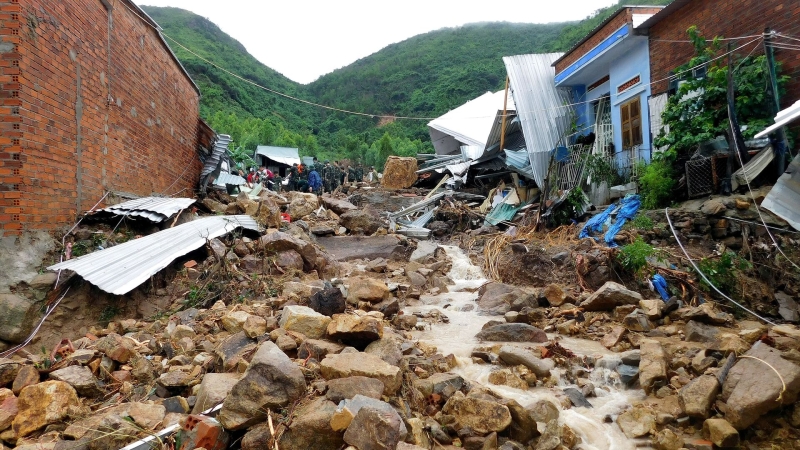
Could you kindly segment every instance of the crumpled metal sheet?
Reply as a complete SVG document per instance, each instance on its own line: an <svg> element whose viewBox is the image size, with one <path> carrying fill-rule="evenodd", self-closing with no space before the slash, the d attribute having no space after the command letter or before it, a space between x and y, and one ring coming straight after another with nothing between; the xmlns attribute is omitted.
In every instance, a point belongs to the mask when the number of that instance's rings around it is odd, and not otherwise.
<svg viewBox="0 0 800 450"><path fill-rule="evenodd" d="M73 271L95 286L111 294L124 295L140 285L178 258L205 245L207 241L226 234L240 228L256 231L261 229L253 218L247 215L234 216L214 216L202 218L137 239L133 240L48 267L51 271L64 270Z"/></svg>
<svg viewBox="0 0 800 450"><path fill-rule="evenodd" d="M777 181L773 187L763 200L761 207L773 213L786 221L795 229L800 231L800 158L795 157L786 172Z"/></svg>
<svg viewBox="0 0 800 450"><path fill-rule="evenodd" d="M99 211L124 216L144 217L154 222L161 222L169 218L193 204L196 200L189 198L173 198L145 197L143 198L135 199L105 208Z"/></svg>

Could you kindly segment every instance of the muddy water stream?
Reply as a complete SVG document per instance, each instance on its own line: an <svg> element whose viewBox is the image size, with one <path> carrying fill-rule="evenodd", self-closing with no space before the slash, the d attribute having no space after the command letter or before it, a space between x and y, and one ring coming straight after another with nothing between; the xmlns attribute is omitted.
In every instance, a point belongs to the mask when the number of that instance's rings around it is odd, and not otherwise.
<svg viewBox="0 0 800 450"><path fill-rule="evenodd" d="M563 369L554 369L552 373L559 380L554 388L540 387L524 390L488 383L489 374L498 366L472 363L470 355L475 346L490 344L477 341L475 336L488 321L499 317L482 315L476 303L478 295L473 291L486 282L483 274L457 246L441 246L453 265L448 275L455 284L448 287L449 292L436 295L422 296L419 305L409 306L404 309L405 314L421 313L425 314L435 310L441 311L450 320L446 323L435 323L423 330L413 332L414 336L421 341L437 347L442 354L454 354L458 360L458 367L453 371L467 380L480 384L500 396L514 399L525 408L545 398L561 408L561 403L556 396L561 389L578 386L570 384L563 375ZM621 363L620 357L594 341L564 337L560 337L561 345L579 355L592 357L597 360L588 377L595 387L595 396L588 399L594 408L582 407L562 408L559 418L560 422L570 427L582 440L577 448L585 450L634 450L637 444L627 438L613 421L630 403L645 396L642 391L624 389L614 368ZM543 423L538 426L543 431Z"/></svg>

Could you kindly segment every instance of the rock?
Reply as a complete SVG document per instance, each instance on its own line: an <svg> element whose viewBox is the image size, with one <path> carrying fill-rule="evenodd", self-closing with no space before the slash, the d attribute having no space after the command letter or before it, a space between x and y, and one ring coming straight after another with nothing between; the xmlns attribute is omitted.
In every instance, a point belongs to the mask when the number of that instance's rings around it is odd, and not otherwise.
<svg viewBox="0 0 800 450"><path fill-rule="evenodd" d="M250 353L256 346L255 341L247 336L243 331L227 337L214 351L218 359L221 366L221 372L231 371L242 360L243 356Z"/></svg>
<svg viewBox="0 0 800 450"><path fill-rule="evenodd" d="M452 390L453 392L461 390L465 383L464 379L459 375L451 373L436 373L425 379L415 379L413 382L414 387L420 391L423 395L428 396L435 394L441 394L447 390Z"/></svg>
<svg viewBox="0 0 800 450"><path fill-rule="evenodd" d="M686 341L692 342L711 343L715 343L719 333L718 328L694 321L688 321L684 330Z"/></svg>
<svg viewBox="0 0 800 450"><path fill-rule="evenodd" d="M335 214L341 215L349 211L359 209L357 207L348 201L339 199L332 197L326 195L319 198L319 199L326 208L332 210Z"/></svg>
<svg viewBox="0 0 800 450"><path fill-rule="evenodd" d="M651 410L640 406L636 406L620 414L617 419L617 423L628 438L633 439L644 436L656 430L656 414Z"/></svg>
<svg viewBox="0 0 800 450"><path fill-rule="evenodd" d="M389 260L407 260L413 248L404 244L397 235L386 235L382 236L342 236L318 238L317 242L338 261L348 261L356 259L370 259L383 258ZM343 232L346 232L346 228L342 227Z"/></svg>
<svg viewBox="0 0 800 450"><path fill-rule="evenodd" d="M412 286L419 288L424 287L427 283L427 278L417 272L408 272L407 275Z"/></svg>
<svg viewBox="0 0 800 450"><path fill-rule="evenodd" d="M264 335L267 333L267 321L262 317L254 315L249 315L242 326L242 329L248 338L254 339Z"/></svg>
<svg viewBox="0 0 800 450"><path fill-rule="evenodd" d="M357 395L361 395L379 400L384 390L384 385L380 380L361 376L349 377L329 380L327 383L328 389L326 393L326 398L331 401L337 404L343 400L347 399L351 399Z"/></svg>
<svg viewBox="0 0 800 450"><path fill-rule="evenodd" d="M224 401L219 418L225 429L232 430L242 429L261 421L266 417L266 411L271 408L280 408L298 399L306 393L306 385L302 370L296 365L272 342L266 341L260 345L243 376L234 386L229 395Z"/></svg>
<svg viewBox="0 0 800 450"><path fill-rule="evenodd" d="M609 349L617 345L627 331L624 327L618 326L613 326L610 332L604 335L601 340L601 344L605 347Z"/></svg>
<svg viewBox="0 0 800 450"><path fill-rule="evenodd" d="M174 330L170 334L169 332L169 337L174 340L179 340L185 337L191 338L192 339L196 336L196 332L190 327L186 325L181 324L176 326Z"/></svg>
<svg viewBox="0 0 800 450"><path fill-rule="evenodd" d="M391 365L374 355L363 353L357 355L347 354L329 354L321 362L320 369L323 377L327 380L357 376L361 376L377 379L384 383L384 395L393 395L400 387L402 383L402 375L399 367Z"/></svg>
<svg viewBox="0 0 800 450"><path fill-rule="evenodd" d="M99 387L98 382L90 369L85 366L69 366L64 368L56 370L50 373L49 377L54 380L66 382L75 389L78 394L85 397L94 397L102 393Z"/></svg>
<svg viewBox="0 0 800 450"><path fill-rule="evenodd" d="M655 434L653 438L653 445L656 450L680 450L684 445L684 440L670 429L666 428Z"/></svg>
<svg viewBox="0 0 800 450"><path fill-rule="evenodd" d="M395 297L391 297L381 302L370 305L371 310L380 312L385 317L391 317L399 313L400 309L399 300Z"/></svg>
<svg viewBox="0 0 800 450"><path fill-rule="evenodd" d="M295 305L284 307L281 316L279 323L282 329L289 331L300 333L311 339L318 339L324 336L328 325L331 321L330 317L321 314L308 307Z"/></svg>
<svg viewBox="0 0 800 450"><path fill-rule="evenodd" d="M639 367L639 378L642 388L648 393L653 392L662 386L666 385L668 381L667 374L667 365L666 354L662 346L658 341L650 340L642 340L640 344L641 357Z"/></svg>
<svg viewBox="0 0 800 450"><path fill-rule="evenodd" d="M537 424L533 414L529 409L524 408L516 401L512 399L504 399L500 399L500 403L508 408L512 418L512 421L506 432L510 438L518 442L528 443L540 434L537 428ZM495 441L494 446L488 447L493 450L498 447Z"/></svg>
<svg viewBox="0 0 800 450"><path fill-rule="evenodd" d="M800 391L800 366L781 357L781 352L768 346L764 342L758 341L752 347L744 356L757 358L762 361L750 358L740 358L729 372L723 386L721 399L728 405L725 417L735 429L741 430L746 428L754 423L766 413L783 405L787 405L795 402ZM782 392L783 386L780 378L785 382L786 391ZM779 378L772 368L776 370L780 374ZM763 362L767 363L773 367L768 367Z"/></svg>
<svg viewBox="0 0 800 450"><path fill-rule="evenodd" d="M305 264L305 268L310 270L315 267L317 258L317 252L313 244L302 240L284 232L277 231L266 234L259 239L259 245L269 254L277 254L283 252L292 250L300 254L303 259Z"/></svg>
<svg viewBox="0 0 800 450"><path fill-rule="evenodd" d="M800 307L796 301L790 296L782 292L777 292L774 294L779 306L779 315L786 321L795 323L800 321Z"/></svg>
<svg viewBox="0 0 800 450"><path fill-rule="evenodd" d="M553 401L546 399L540 399L527 408L533 419L537 422L548 423L554 420L557 420L560 414L560 409Z"/></svg>
<svg viewBox="0 0 800 450"><path fill-rule="evenodd" d="M703 214L712 216L721 214L727 210L727 208L721 200L717 199L710 199L701 204L700 210Z"/></svg>
<svg viewBox="0 0 800 450"><path fill-rule="evenodd" d="M266 422L250 428L242 438L241 443L241 450L261 450L269 448L272 435L269 428L269 424Z"/></svg>
<svg viewBox="0 0 800 450"><path fill-rule="evenodd" d="M18 399L18 413L12 422L12 428L18 437L24 437L48 425L57 423L75 414L80 407L80 403L75 389L65 382L52 380L26 387L21 392Z"/></svg>
<svg viewBox="0 0 800 450"><path fill-rule="evenodd" d="M708 419L703 423L703 436L710 440L717 448L739 448L739 433L727 420L718 418L714 418Z"/></svg>
<svg viewBox="0 0 800 450"><path fill-rule="evenodd" d="M381 214L377 211L370 207L365 207L367 208L349 211L340 216L340 224L352 233L366 235L371 235L375 233L383 226L383 222L381 218Z"/></svg>
<svg viewBox="0 0 800 450"><path fill-rule="evenodd" d="M511 387L517 389L524 390L528 390L528 384L518 376L507 369L499 369L491 372L488 377L489 384L500 385Z"/></svg>
<svg viewBox="0 0 800 450"><path fill-rule="evenodd" d="M160 426L166 415L166 408L162 405L137 402L133 402L129 404L128 412L128 416L139 426L147 430L155 430Z"/></svg>
<svg viewBox="0 0 800 450"><path fill-rule="evenodd" d="M383 322L372 316L359 316L347 314L335 314L327 327L327 334L331 339L341 341L344 345L352 346L358 349L363 349L370 343L383 337Z"/></svg>
<svg viewBox="0 0 800 450"><path fill-rule="evenodd" d="M589 402L581 391L577 389L573 388L564 388L563 391L569 399L572 404L576 407L580 407L593 408L593 405Z"/></svg>
<svg viewBox="0 0 800 450"><path fill-rule="evenodd" d="M179 396L163 399L162 405L163 405L165 409L165 413L169 413L188 414L190 410L190 407L187 399L183 397Z"/></svg>
<svg viewBox="0 0 800 450"><path fill-rule="evenodd" d="M549 377L552 369L555 367L555 363L550 359L540 359L533 351L515 346L503 345L499 351L499 358L505 363L512 366L523 365L532 371L538 377L542 378Z"/></svg>
<svg viewBox="0 0 800 450"><path fill-rule="evenodd" d="M392 409L376 409L370 406L366 406L361 408L355 416L344 434L344 441L360 450L395 450L398 443L405 439L407 432L400 415Z"/></svg>
<svg viewBox="0 0 800 450"><path fill-rule="evenodd" d="M323 397L319 397L308 403L299 407L290 425L282 435L279 442L279 448L283 450L308 450L312 449L327 450L337 450L343 447L344 443L341 433L334 431L329 424L336 410L336 405Z"/></svg>
<svg viewBox="0 0 800 450"><path fill-rule="evenodd" d="M638 378L639 370L638 366L633 366L625 364L619 364L615 369L620 376L620 380L623 384L628 385L632 384Z"/></svg>
<svg viewBox="0 0 800 450"><path fill-rule="evenodd" d="M566 294L560 286L556 284L550 284L544 288L542 294L547 300L551 306L557 307L563 305L566 301Z"/></svg>
<svg viewBox="0 0 800 450"><path fill-rule="evenodd" d="M643 332L649 332L653 327L648 318L647 314L640 309L637 309L632 312L623 318L623 324L628 331Z"/></svg>
<svg viewBox="0 0 800 450"><path fill-rule="evenodd" d="M10 359L4 358L0 358L0 387L5 386L13 382L16 378L23 365L18 362Z"/></svg>
<svg viewBox="0 0 800 450"><path fill-rule="evenodd" d="M173 371L162 373L157 380L157 383L165 388L172 390L180 390L180 389L188 386L193 380L191 374L178 370L173 370Z"/></svg>
<svg viewBox="0 0 800 450"><path fill-rule="evenodd" d="M19 395L19 394L23 388L40 382L40 374L38 369L31 365L25 365L20 368L13 382L12 390L15 395Z"/></svg>
<svg viewBox="0 0 800 450"><path fill-rule="evenodd" d="M309 307L319 313L328 316L344 313L346 308L346 304L345 299L340 289L336 287L330 287L318 292L314 293L309 300Z"/></svg>
<svg viewBox="0 0 800 450"><path fill-rule="evenodd" d="M388 298L390 294L387 284L382 281L371 278L358 276L350 278L348 288L347 302L356 305L360 302L378 303Z"/></svg>
<svg viewBox="0 0 800 450"><path fill-rule="evenodd" d="M198 389L194 406L191 412L193 414L199 414L222 403L230 393L234 386L241 378L241 374L231 373L208 373L203 378Z"/></svg>
<svg viewBox="0 0 800 450"><path fill-rule="evenodd" d="M335 234L335 231L333 227L326 225L315 226L310 228L310 232L316 236L329 236Z"/></svg>
<svg viewBox="0 0 800 450"><path fill-rule="evenodd" d="M129 362L132 357L136 355L136 344L132 339L112 333L100 339L95 343L95 348L99 351L103 352L106 356L115 361L124 364Z"/></svg>
<svg viewBox="0 0 800 450"><path fill-rule="evenodd" d="M617 282L608 281L583 302L581 306L586 311L608 311L623 305L638 305L642 298L639 293L629 290Z"/></svg>
<svg viewBox="0 0 800 450"><path fill-rule="evenodd" d="M12 343L20 343L24 341L33 329L36 323L42 317L42 306L41 302L36 301L10 293L0 293L0 311L4 312L0 316L0 339Z"/></svg>
<svg viewBox="0 0 800 450"><path fill-rule="evenodd" d="M322 361L326 355L340 353L345 347L340 344L323 340L307 339L298 347L298 358L301 359L312 358L318 361Z"/></svg>
<svg viewBox="0 0 800 450"><path fill-rule="evenodd" d="M720 390L720 385L716 376L710 375L701 375L690 382L681 389L678 394L680 405L685 414L691 417L704 419L708 417L712 406L713 405Z"/></svg>
<svg viewBox="0 0 800 450"><path fill-rule="evenodd" d="M238 333L243 330L243 326L250 314L244 311L234 311L229 313L222 317L221 322L225 330L232 334Z"/></svg>
<svg viewBox="0 0 800 450"><path fill-rule="evenodd" d="M367 345L363 352L365 353L377 356L390 365L399 366L403 355L400 343L394 336L386 336Z"/></svg>
<svg viewBox="0 0 800 450"><path fill-rule="evenodd" d="M662 317L663 313L663 309L665 302L659 299L653 300L643 300L639 302L639 307L644 313L648 319L654 321L658 320Z"/></svg>
<svg viewBox="0 0 800 450"><path fill-rule="evenodd" d="M484 341L511 342L547 342L548 339L544 331L531 325L519 323L513 324L501 324L490 327L480 331L476 336L477 339Z"/></svg>
<svg viewBox="0 0 800 450"><path fill-rule="evenodd" d="M6 395L3 394L2 390L0 390L0 433L11 427L14 419L18 413L18 398L5 389Z"/></svg>
<svg viewBox="0 0 800 450"><path fill-rule="evenodd" d="M289 205L286 206L286 210L294 222L312 213L319 208L319 202L316 195L309 193L305 193L295 192L292 196Z"/></svg>
<svg viewBox="0 0 800 450"><path fill-rule="evenodd" d="M480 296L477 302L479 307L486 313L492 315L502 315L511 310L521 310L523 306L538 307L537 295L530 294L518 287L506 284L495 282L491 282L481 287L478 292Z"/></svg>
<svg viewBox="0 0 800 450"><path fill-rule="evenodd" d="M389 156L385 163L383 175L381 179L381 185L387 189L405 189L411 187L417 180L418 176L416 172L418 169L416 158L410 157L405 157Z"/></svg>
<svg viewBox="0 0 800 450"><path fill-rule="evenodd" d="M453 395L445 404L442 410L444 414L453 415L460 427L471 427L476 433L483 434L502 431L510 425L512 420L509 408L497 402L471 397L465 397L461 395Z"/></svg>
<svg viewBox="0 0 800 450"><path fill-rule="evenodd" d="M179 427L175 441L181 445L176 450L204 449L209 450L226 450L229 446L230 436L216 419L208 417L193 415L180 418Z"/></svg>
<svg viewBox="0 0 800 450"><path fill-rule="evenodd" d="M716 311L711 303L706 302L696 307L689 309L682 313L682 318L687 321L693 320L705 323L720 325L733 321L733 317L729 314Z"/></svg>

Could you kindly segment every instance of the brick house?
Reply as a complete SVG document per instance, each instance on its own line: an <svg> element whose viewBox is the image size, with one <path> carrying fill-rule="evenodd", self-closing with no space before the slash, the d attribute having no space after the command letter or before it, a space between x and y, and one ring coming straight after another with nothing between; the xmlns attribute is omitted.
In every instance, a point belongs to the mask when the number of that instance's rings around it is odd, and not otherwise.
<svg viewBox="0 0 800 450"><path fill-rule="evenodd" d="M595 132L597 141L601 143L595 147L598 151L615 157L618 167L623 170L630 168L640 159L649 160L651 145L648 110L647 105L650 94L650 69L647 37L638 35L637 26L660 11L662 7L644 6L626 6L621 8L554 62L556 87L570 87L575 105L578 129Z"/></svg>
<svg viewBox="0 0 800 450"><path fill-rule="evenodd" d="M675 68L686 63L694 54L693 45L687 42L674 42L687 40L686 29L695 24L704 37L709 38L720 36L728 38L761 35L766 27L783 34L800 38L800 2L781 0L675 0L639 26L639 32L648 36L650 51L650 70L653 81L667 78ZM786 96L780 100L783 107L787 107L800 97L800 51L777 48L774 57L783 64L783 73L791 77ZM651 88L653 96L665 93L669 90L669 81L655 82ZM740 51L747 55L754 48L753 55L764 55L763 47L759 42ZM797 46L800 42L780 37L777 42L789 43ZM735 41L737 46L750 42L749 38Z"/></svg>
<svg viewBox="0 0 800 450"><path fill-rule="evenodd" d="M19 239L25 233L60 230L73 224L78 214L90 208L108 191L143 196L155 194L192 196L202 166L197 152L199 135L209 132L199 118L200 91L172 52L158 30L158 25L130 0L0 0L0 193L0 241Z"/></svg>

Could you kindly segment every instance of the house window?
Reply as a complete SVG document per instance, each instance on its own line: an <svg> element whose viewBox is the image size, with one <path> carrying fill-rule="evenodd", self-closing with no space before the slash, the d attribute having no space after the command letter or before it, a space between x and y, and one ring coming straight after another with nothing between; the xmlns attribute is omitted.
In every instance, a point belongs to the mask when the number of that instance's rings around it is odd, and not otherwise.
<svg viewBox="0 0 800 450"><path fill-rule="evenodd" d="M622 144L624 150L643 143L641 120L641 106L639 96L619 106L621 110L622 132Z"/></svg>

